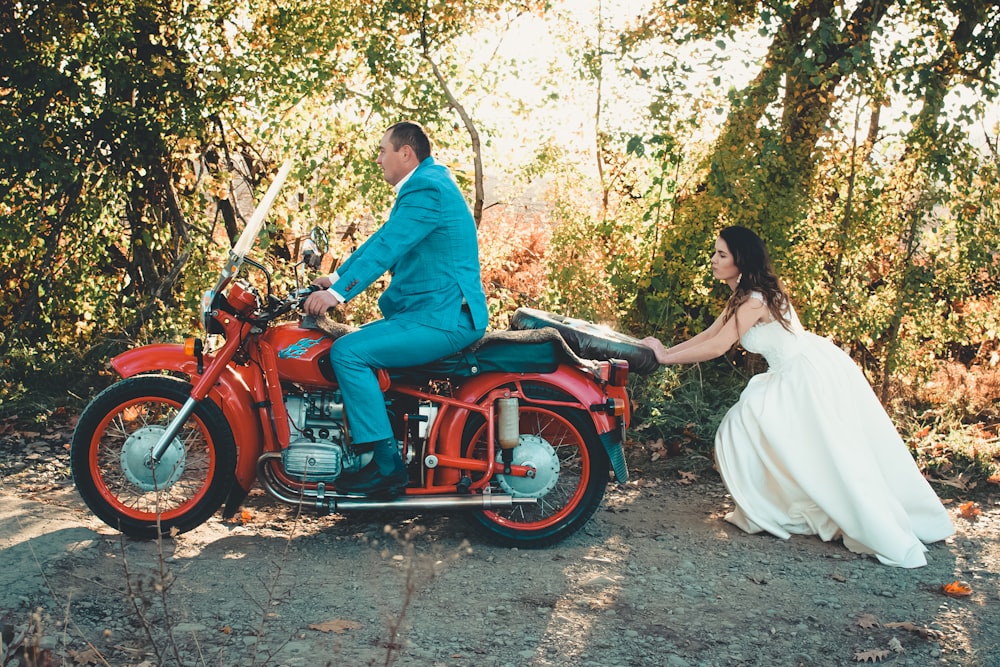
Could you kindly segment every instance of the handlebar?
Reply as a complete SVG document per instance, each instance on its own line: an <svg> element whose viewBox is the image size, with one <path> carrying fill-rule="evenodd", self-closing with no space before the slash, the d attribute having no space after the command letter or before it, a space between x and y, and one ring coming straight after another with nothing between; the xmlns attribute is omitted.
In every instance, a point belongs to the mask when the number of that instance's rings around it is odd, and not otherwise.
<svg viewBox="0 0 1000 667"><path fill-rule="evenodd" d="M268 295L266 304L261 307L249 320L256 323L266 324L281 317L294 310L300 310L305 299L319 288L311 285L304 288L297 288L293 290L284 298L279 298L273 295Z"/></svg>

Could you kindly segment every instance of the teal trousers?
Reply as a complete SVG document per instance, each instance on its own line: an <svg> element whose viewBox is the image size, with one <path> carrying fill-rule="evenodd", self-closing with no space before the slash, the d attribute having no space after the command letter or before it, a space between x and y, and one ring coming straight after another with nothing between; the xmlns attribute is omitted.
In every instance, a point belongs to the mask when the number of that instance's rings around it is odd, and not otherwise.
<svg viewBox="0 0 1000 667"><path fill-rule="evenodd" d="M403 368L427 363L454 353L470 345L483 336L485 329L475 328L470 313L463 309L456 331L445 331L400 318L391 318L374 321L336 340L331 348L330 357L342 394L352 439L356 443L382 442L393 439L393 433L386 409L384 396L379 386L376 369Z"/></svg>

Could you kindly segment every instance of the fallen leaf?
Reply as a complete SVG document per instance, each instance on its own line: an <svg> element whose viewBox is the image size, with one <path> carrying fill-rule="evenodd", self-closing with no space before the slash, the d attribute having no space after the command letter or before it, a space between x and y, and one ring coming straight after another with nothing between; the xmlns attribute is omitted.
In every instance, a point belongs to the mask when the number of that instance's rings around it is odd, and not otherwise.
<svg viewBox="0 0 1000 667"><path fill-rule="evenodd" d="M963 581L955 581L942 586L942 590L944 594L953 597L965 597L971 595L972 589L968 583Z"/></svg>
<svg viewBox="0 0 1000 667"><path fill-rule="evenodd" d="M971 486L964 478L963 474L959 472L956 476L949 478L942 477L935 480L937 483L941 484L965 491L969 490L975 486L974 482Z"/></svg>
<svg viewBox="0 0 1000 667"><path fill-rule="evenodd" d="M894 637L890 639L888 646L891 650L896 653L901 653L905 652L905 650L898 638Z"/></svg>
<svg viewBox="0 0 1000 667"><path fill-rule="evenodd" d="M686 485L691 483L698 480L698 475L692 472L684 471L679 471L680 478L679 483Z"/></svg>
<svg viewBox="0 0 1000 667"><path fill-rule="evenodd" d="M918 626L911 622L896 622L892 623L885 623L884 628L898 628L919 634L921 637L930 639L939 640L944 639L944 633L933 629L922 626Z"/></svg>
<svg viewBox="0 0 1000 667"><path fill-rule="evenodd" d="M667 450L662 437L653 442L649 443L650 449L652 450L651 461L655 461L666 456L667 454Z"/></svg>
<svg viewBox="0 0 1000 667"><path fill-rule="evenodd" d="M105 661L99 652L93 647L89 647L81 651L76 651L70 650L69 653L76 665L88 665L105 663Z"/></svg>
<svg viewBox="0 0 1000 667"><path fill-rule="evenodd" d="M360 622L342 619L333 619L322 623L309 625L309 628L323 632L333 632L339 634L343 634L349 630L359 629L361 626Z"/></svg>
<svg viewBox="0 0 1000 667"><path fill-rule="evenodd" d="M831 578L836 581L842 583L846 583L847 579L847 577L843 575L836 573L831 575Z"/></svg>
<svg viewBox="0 0 1000 667"><path fill-rule="evenodd" d="M239 514L232 517L231 522L246 525L252 522L254 517L252 513L248 510L244 509Z"/></svg>
<svg viewBox="0 0 1000 667"><path fill-rule="evenodd" d="M857 625L863 628L867 629L880 626L878 619L874 615L870 614L865 614L857 618Z"/></svg>
<svg viewBox="0 0 1000 667"><path fill-rule="evenodd" d="M959 516L970 521L976 521L982 512L977 503L970 501L959 505Z"/></svg>
<svg viewBox="0 0 1000 667"><path fill-rule="evenodd" d="M854 660L857 662L880 662L891 654L891 651L887 650L869 650L867 651L859 652L854 654Z"/></svg>

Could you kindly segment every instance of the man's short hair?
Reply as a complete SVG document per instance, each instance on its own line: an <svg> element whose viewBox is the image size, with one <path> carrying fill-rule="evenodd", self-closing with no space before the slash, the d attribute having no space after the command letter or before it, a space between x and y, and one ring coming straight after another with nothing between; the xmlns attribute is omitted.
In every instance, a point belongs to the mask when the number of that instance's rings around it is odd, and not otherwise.
<svg viewBox="0 0 1000 667"><path fill-rule="evenodd" d="M417 122L403 121L390 126L390 141L396 151L406 144L411 147L420 162L431 155L431 143L424 129Z"/></svg>

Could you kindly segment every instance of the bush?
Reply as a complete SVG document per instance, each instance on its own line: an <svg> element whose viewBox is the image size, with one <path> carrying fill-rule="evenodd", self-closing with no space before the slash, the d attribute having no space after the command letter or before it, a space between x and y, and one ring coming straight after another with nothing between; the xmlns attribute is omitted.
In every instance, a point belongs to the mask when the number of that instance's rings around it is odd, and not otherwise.
<svg viewBox="0 0 1000 667"><path fill-rule="evenodd" d="M712 453L715 431L728 410L737 400L750 375L745 364L735 364L726 359L694 365L664 368L649 377L634 379L630 391L633 409L632 443L650 451L653 457L667 456L678 457L677 464L689 469L705 470L712 467Z"/></svg>

